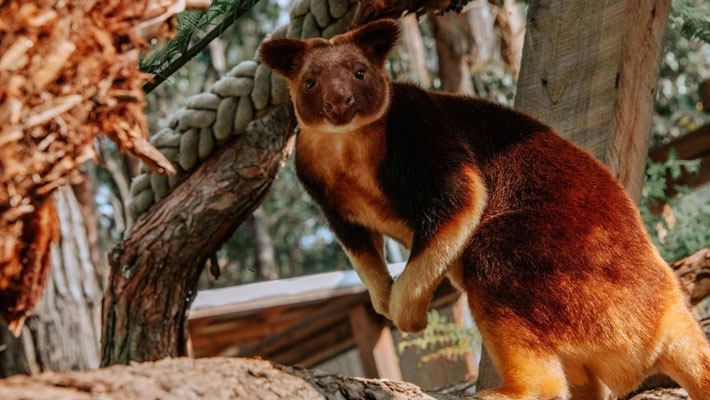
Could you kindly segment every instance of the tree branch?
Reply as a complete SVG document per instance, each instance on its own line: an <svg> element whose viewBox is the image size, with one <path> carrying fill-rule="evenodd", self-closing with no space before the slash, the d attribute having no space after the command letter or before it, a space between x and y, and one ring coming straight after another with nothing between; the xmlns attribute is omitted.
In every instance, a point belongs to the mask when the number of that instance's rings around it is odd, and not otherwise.
<svg viewBox="0 0 710 400"><path fill-rule="evenodd" d="M75 400L93 399L99 396L103 399L158 398L166 400L191 399L228 399L235 398L307 400L320 399L358 400L362 399L427 400L477 400L472 396L447 390L427 392L410 383L379 379L352 378L311 370L283 366L259 359L221 358L195 359L178 358L125 366L71 373L45 373L31 377L19 375L0 381L0 397L7 400L17 400L31 398L50 398L58 400ZM638 394L630 400L676 400L687 399L687 394L681 389L659 389Z"/></svg>
<svg viewBox="0 0 710 400"><path fill-rule="evenodd" d="M109 258L111 269L109 285L104 297L102 347L102 365L160 359L167 355L186 355L186 315L196 291L197 281L208 256L216 251L264 198L284 159L283 148L290 134L283 134L287 119L286 112L281 108L266 118L254 121L246 131L209 159L167 197L139 219L127 238L114 249Z"/></svg>

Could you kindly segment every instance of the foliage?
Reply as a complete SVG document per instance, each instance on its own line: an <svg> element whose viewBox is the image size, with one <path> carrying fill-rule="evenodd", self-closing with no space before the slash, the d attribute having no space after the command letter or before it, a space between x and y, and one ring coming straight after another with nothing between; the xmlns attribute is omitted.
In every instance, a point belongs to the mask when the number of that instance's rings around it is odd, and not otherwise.
<svg viewBox="0 0 710 400"><path fill-rule="evenodd" d="M683 34L683 24L682 14L679 9L704 6L706 12L710 12L710 5L699 0L692 2L674 2L672 12L671 19L666 32L663 45L664 50L658 82L658 89L653 120L650 147L654 148L664 144L691 131L708 122L708 115L701 112L701 100L697 89L702 81L710 78L710 44L696 39L690 39ZM705 27L710 31L710 21ZM701 8L692 8L693 11Z"/></svg>
<svg viewBox="0 0 710 400"><path fill-rule="evenodd" d="M665 201L670 200L666 194L667 186L667 179L669 176L673 179L679 179L684 171L693 174L699 172L700 160L680 160L675 149L670 149L667 160L659 162L655 162L649 159L645 173L646 173L643 191L642 193L643 203L647 202L651 205L655 206L659 200ZM686 193L690 191L690 187L675 185L673 189L679 193Z"/></svg>
<svg viewBox="0 0 710 400"><path fill-rule="evenodd" d="M218 17L230 18L234 18L238 10L250 9L259 0L214 0L210 6L205 10L186 10L176 15L177 27L175 36L167 43L153 50L149 55L141 54L139 61L139 65L142 71L154 74L158 74L167 68L168 64L179 56L185 54L193 37L200 31L212 25Z"/></svg>
<svg viewBox="0 0 710 400"><path fill-rule="evenodd" d="M642 195L642 201L641 214L647 229L660 252L666 260L673 261L689 255L708 245L710 241L710 200L710 186L691 193L689 187L676 185L672 188L679 194L676 198L669 198L667 191L668 178L678 179L684 171L691 174L699 172L700 160L679 160L676 151L672 148L666 161L658 162L648 161ZM657 215L651 212L651 208L656 206L659 201L668 202L663 208L663 214Z"/></svg>
<svg viewBox="0 0 710 400"><path fill-rule="evenodd" d="M650 147L654 148L667 143L710 122L707 114L702 112L700 96L697 89L702 81L710 78L710 45L692 37L708 40L702 32L710 32L710 9L708 3L700 0L680 1L676 0L673 4L670 20L664 40L664 53L660 71ZM649 234L665 259L670 262L689 255L710 244L710 193L707 188L690 193L690 187L672 187L678 194L673 198L668 198L667 177L679 177L683 170L689 173L698 172L699 160L679 160L675 151L670 151L667 161L655 163L649 159L647 166L641 205L641 214ZM662 215L656 215L650 211L660 200L666 203Z"/></svg>
<svg viewBox="0 0 710 400"><path fill-rule="evenodd" d="M697 38L707 43L710 43L710 9L706 8L694 7L693 2L681 0L673 0L671 11L669 18L669 28L678 32L684 37L689 40Z"/></svg>
<svg viewBox="0 0 710 400"><path fill-rule="evenodd" d="M420 363L438 360L442 358L451 359L457 359L472 351L477 351L481 343L481 337L477 330L465 327L456 323L450 322L446 316L441 314L436 310L431 310L428 314L428 324L424 331L414 334L402 333L402 340L398 345L398 350L400 354L406 349L411 347L420 349L429 352L420 358Z"/></svg>

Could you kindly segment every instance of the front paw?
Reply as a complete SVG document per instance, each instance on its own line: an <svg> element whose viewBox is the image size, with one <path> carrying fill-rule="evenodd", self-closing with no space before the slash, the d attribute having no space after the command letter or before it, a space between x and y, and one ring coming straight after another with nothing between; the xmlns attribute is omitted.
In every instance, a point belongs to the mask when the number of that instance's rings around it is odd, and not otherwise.
<svg viewBox="0 0 710 400"><path fill-rule="evenodd" d="M427 324L427 313L430 300L430 297L423 298L416 296L403 284L398 280L393 284L392 292L389 304L389 308L392 320L399 330L405 332L414 333L419 332L426 328Z"/></svg>
<svg viewBox="0 0 710 400"><path fill-rule="evenodd" d="M389 306L390 302L390 294L391 286L387 285L386 289L376 292L370 292L371 302L374 309L377 313L391 320L392 319Z"/></svg>

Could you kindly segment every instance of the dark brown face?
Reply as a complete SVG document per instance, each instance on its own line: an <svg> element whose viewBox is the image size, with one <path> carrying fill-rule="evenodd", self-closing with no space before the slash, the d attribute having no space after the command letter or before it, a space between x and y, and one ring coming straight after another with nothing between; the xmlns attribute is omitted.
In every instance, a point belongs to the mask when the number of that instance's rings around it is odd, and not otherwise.
<svg viewBox="0 0 710 400"><path fill-rule="evenodd" d="M288 80L299 121L302 125L319 130L337 132L357 129L380 118L387 109L389 98L389 82L384 69L384 61L400 33L394 20L381 20L366 25L355 31L335 37L331 40L315 39L304 41L289 39L276 39L263 43L260 50L260 59Z"/></svg>
<svg viewBox="0 0 710 400"><path fill-rule="evenodd" d="M388 92L388 80L382 68L371 63L357 46L350 43L336 44L318 43L306 55L304 65L299 74L291 82L291 93L301 122L309 127L327 124L337 127L349 125L355 117L364 118L371 116L379 117L387 100Z"/></svg>

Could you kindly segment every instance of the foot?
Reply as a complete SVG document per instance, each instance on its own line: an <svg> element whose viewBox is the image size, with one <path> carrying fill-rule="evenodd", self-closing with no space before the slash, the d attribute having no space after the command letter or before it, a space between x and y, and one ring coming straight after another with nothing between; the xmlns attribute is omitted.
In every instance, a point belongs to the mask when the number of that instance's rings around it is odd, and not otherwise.
<svg viewBox="0 0 710 400"><path fill-rule="evenodd" d="M420 293L422 288L408 286L404 273L395 282L392 287L392 291L389 304L389 310L392 317L392 320L400 331L412 333L420 332L427 327L427 316L428 308L432 293L427 293L423 297Z"/></svg>

